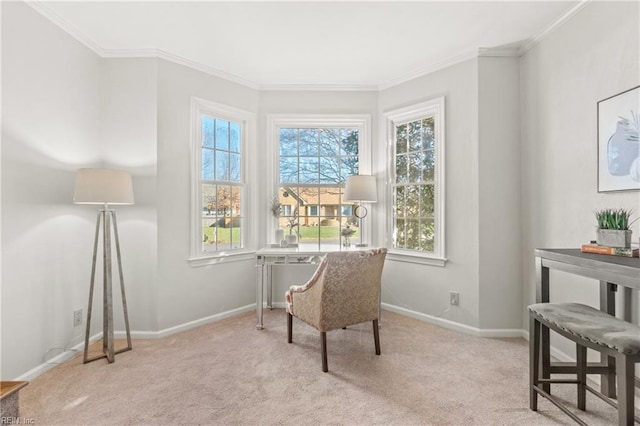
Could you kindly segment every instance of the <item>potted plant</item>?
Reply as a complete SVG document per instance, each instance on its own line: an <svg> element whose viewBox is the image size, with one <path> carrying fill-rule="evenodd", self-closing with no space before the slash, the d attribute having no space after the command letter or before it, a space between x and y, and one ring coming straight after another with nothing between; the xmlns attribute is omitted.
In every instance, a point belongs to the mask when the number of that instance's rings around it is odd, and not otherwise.
<svg viewBox="0 0 640 426"><path fill-rule="evenodd" d="M631 244L631 237L632 231L628 228L635 221L629 221L633 212L629 209L621 209L602 209L595 212L598 224L597 235L597 244L604 246L629 248Z"/></svg>
<svg viewBox="0 0 640 426"><path fill-rule="evenodd" d="M343 240L343 246L346 247L350 247L350 240L351 236L356 232L347 224L341 231L341 235L344 237Z"/></svg>

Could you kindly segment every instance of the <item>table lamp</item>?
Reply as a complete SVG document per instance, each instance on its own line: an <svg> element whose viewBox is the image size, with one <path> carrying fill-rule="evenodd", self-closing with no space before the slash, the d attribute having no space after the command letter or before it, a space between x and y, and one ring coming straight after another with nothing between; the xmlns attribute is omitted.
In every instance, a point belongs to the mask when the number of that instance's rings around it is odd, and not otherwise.
<svg viewBox="0 0 640 426"><path fill-rule="evenodd" d="M362 229L363 218L366 217L368 212L363 203L377 203L377 189L375 176L367 175L355 175L347 177L344 192L344 201L358 201L358 206L354 209L353 213L359 220L360 242L356 247L365 247L368 245L363 242L363 227Z"/></svg>
<svg viewBox="0 0 640 426"><path fill-rule="evenodd" d="M84 364L89 362L106 357L109 363L113 363L117 354L132 349L122 267L116 215L115 210L109 209L109 205L125 205L134 203L131 174L123 171L102 169L85 168L77 170L73 202L77 204L90 204L103 205L97 216L94 244L85 340L84 355ZM88 357L89 342L98 245L101 231L103 245L102 249L103 259L103 349L102 354L91 358ZM113 223L113 232L116 250L127 342L127 347L115 351L114 342L111 260L111 239L112 227Z"/></svg>

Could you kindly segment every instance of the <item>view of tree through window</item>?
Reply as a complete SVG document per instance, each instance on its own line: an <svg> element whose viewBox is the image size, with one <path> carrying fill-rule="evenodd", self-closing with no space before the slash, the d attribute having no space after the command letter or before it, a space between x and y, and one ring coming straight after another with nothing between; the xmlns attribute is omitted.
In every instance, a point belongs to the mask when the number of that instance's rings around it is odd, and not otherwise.
<svg viewBox="0 0 640 426"><path fill-rule="evenodd" d="M428 117L395 126L395 181L393 185L394 205L394 237L393 246L397 248L429 252L434 252L435 223L434 216L435 192L435 148L434 117Z"/></svg>
<svg viewBox="0 0 640 426"><path fill-rule="evenodd" d="M348 176L358 174L359 164L359 131L355 128L280 128L279 137L279 180L278 199L282 205L279 227L285 230L285 234L297 235L300 243L331 244L338 244L342 241L341 230L347 228L354 230L354 236L358 235L357 222L350 216L352 203L343 201L344 182Z"/></svg>
<svg viewBox="0 0 640 426"><path fill-rule="evenodd" d="M202 252L208 252L242 248L242 226L243 220L242 211L243 187L241 161L241 124L219 119L206 115L201 115L201 161L202 239Z"/></svg>

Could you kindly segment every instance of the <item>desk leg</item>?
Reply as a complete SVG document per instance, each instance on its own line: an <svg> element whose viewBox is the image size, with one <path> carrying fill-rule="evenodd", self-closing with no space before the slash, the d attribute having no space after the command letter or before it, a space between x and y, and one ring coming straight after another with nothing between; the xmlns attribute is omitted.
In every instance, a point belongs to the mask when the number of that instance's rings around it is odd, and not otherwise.
<svg viewBox="0 0 640 426"><path fill-rule="evenodd" d="M601 354L601 363L606 365L609 369L609 373L605 375L601 375L601 392L605 395L611 398L616 398L615 372L616 368L616 362L614 357L611 357ZM615 316L615 293L617 290L617 285L603 281L600 281L600 310L609 314Z"/></svg>
<svg viewBox="0 0 640 426"><path fill-rule="evenodd" d="M265 268L263 264L258 264L260 265L256 265L256 312L257 322L256 329L261 330L263 329L263 292L264 272Z"/></svg>
<svg viewBox="0 0 640 426"><path fill-rule="evenodd" d="M271 310L272 308L273 310L272 301L272 282L273 282L272 278L273 270L272 265L267 264L269 265L266 265L267 270L266 272L267 278L266 276L267 282L267 308Z"/></svg>
<svg viewBox="0 0 640 426"><path fill-rule="evenodd" d="M535 261L536 283L536 303L549 303L549 269L542 266L542 258L536 257ZM550 379L550 332L547 327L541 326L540 335L541 340L540 345L541 354L540 359L540 363L541 377L544 379ZM550 387L550 383L543 383L542 387L545 392L551 393Z"/></svg>

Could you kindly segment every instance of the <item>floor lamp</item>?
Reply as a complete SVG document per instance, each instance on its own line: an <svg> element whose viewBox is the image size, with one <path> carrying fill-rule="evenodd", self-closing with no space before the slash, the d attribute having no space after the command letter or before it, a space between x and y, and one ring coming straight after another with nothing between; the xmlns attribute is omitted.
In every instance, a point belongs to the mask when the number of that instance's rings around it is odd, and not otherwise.
<svg viewBox="0 0 640 426"><path fill-rule="evenodd" d="M363 218L367 216L368 211L362 204L366 202L371 203L377 202L377 189L375 176L367 175L355 175L347 177L345 185L344 198L345 201L358 201L358 206L353 210L353 215L359 219L360 244L356 244L356 247L365 247L368 245L363 242L363 227L362 229Z"/></svg>
<svg viewBox="0 0 640 426"><path fill-rule="evenodd" d="M115 210L109 209L109 205L125 205L134 203L131 175L127 172L114 170L85 168L77 171L73 201L77 204L95 204L105 206L98 212L96 224L87 318L84 353L84 364L89 362L106 357L109 363L114 363L116 354L132 349L123 276L116 215ZM103 354L90 358L88 356L89 342L98 245L102 229L103 280ZM112 223L116 251L127 340L127 347L116 351L114 347L113 308L112 289L111 255Z"/></svg>

